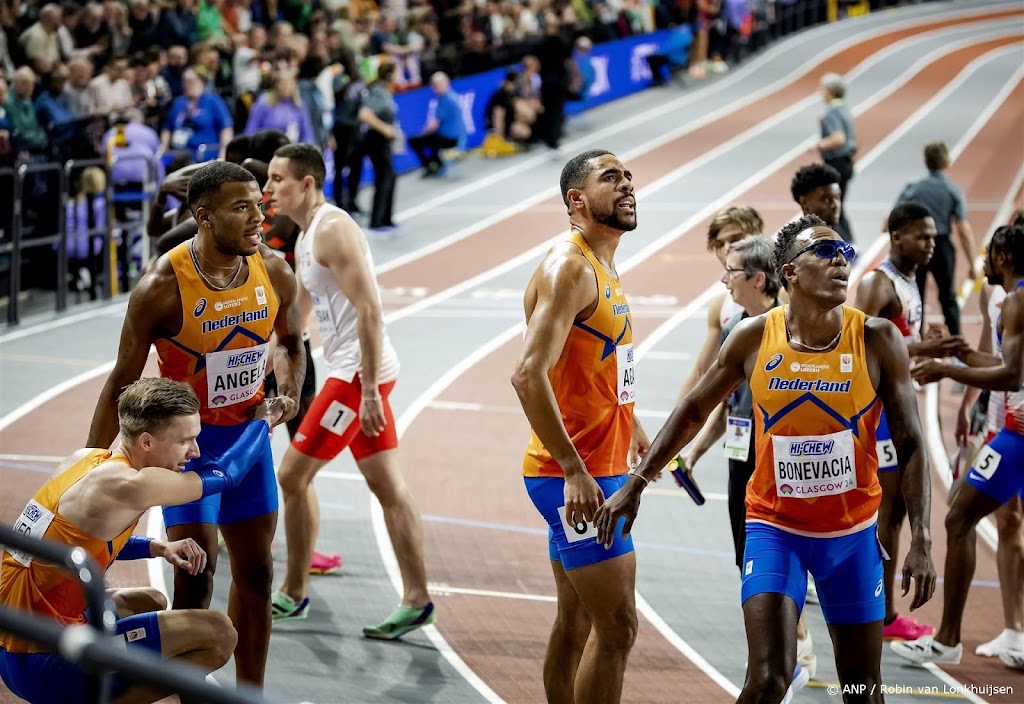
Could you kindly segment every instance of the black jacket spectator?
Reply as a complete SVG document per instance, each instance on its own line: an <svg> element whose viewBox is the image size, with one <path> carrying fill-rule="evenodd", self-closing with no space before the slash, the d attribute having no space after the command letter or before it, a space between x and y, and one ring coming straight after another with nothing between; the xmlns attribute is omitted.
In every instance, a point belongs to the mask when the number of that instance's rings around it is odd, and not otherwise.
<svg viewBox="0 0 1024 704"><path fill-rule="evenodd" d="M168 48L174 45L191 46L197 42L197 17L191 9L182 9L183 4L192 4L187 0L179 0L178 6L163 10L157 30L157 39L163 48Z"/></svg>

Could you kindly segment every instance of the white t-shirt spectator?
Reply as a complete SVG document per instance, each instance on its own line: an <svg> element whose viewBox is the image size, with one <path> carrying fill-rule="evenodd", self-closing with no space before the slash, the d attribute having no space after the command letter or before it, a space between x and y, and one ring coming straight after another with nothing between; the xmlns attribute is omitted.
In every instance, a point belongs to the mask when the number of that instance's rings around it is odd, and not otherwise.
<svg viewBox="0 0 1024 704"><path fill-rule="evenodd" d="M247 92L258 93L260 89L261 77L261 70L258 62L254 60L257 54L251 47L239 47L235 52L233 59L233 73L236 93L239 94Z"/></svg>
<svg viewBox="0 0 1024 704"><path fill-rule="evenodd" d="M134 102L130 84L123 78L111 83L107 74L103 73L96 77L90 82L89 91L93 112L103 115L108 115L113 112L133 106Z"/></svg>
<svg viewBox="0 0 1024 704"><path fill-rule="evenodd" d="M61 60L61 50L60 43L57 33L48 34L39 21L27 28L20 36L19 40L25 51L26 55L31 62L40 61L53 66Z"/></svg>

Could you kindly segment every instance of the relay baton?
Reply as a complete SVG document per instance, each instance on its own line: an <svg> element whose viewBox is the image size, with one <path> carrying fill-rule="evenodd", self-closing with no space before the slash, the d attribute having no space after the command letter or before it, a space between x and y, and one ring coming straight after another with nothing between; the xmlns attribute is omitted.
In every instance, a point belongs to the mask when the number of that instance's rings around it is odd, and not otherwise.
<svg viewBox="0 0 1024 704"><path fill-rule="evenodd" d="M706 500L693 478L692 472L687 469L685 462L681 457L678 456L671 461L668 466L672 474L680 485L683 487L692 499L699 506L704 505Z"/></svg>

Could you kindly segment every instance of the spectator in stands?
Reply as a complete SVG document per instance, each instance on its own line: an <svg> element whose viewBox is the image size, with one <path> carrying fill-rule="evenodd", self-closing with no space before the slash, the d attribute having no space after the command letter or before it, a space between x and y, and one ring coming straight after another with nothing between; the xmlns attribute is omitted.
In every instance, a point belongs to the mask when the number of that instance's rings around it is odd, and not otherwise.
<svg viewBox="0 0 1024 704"><path fill-rule="evenodd" d="M79 22L83 6L71 0L65 0L62 5L62 22L57 31L58 38L60 45L61 55L66 58L75 58L81 56L89 58L88 51L76 47L74 32Z"/></svg>
<svg viewBox="0 0 1024 704"><path fill-rule="evenodd" d="M441 150L454 148L464 141L466 134L466 128L456 94L451 90L450 79L446 74L439 72L431 76L430 83L436 97L430 104L427 122L422 133L408 140L409 145L425 169L424 177L443 175L445 171L445 166L440 155Z"/></svg>
<svg viewBox="0 0 1024 704"><path fill-rule="evenodd" d="M157 155L161 148L161 140L157 132L145 124L142 111L136 108L128 108L118 117L114 126L107 131L103 138L103 151L112 162L111 176L115 189L124 188L137 191L141 191L145 183L150 180L150 173L159 182L163 177L163 166ZM147 165L147 161L154 166L153 172Z"/></svg>
<svg viewBox="0 0 1024 704"><path fill-rule="evenodd" d="M23 66L14 73L11 89L6 101L6 113L11 125L11 141L13 150L17 153L25 152L33 156L42 156L47 152L48 142L46 134L37 119L33 99L36 83L35 73L27 66Z"/></svg>
<svg viewBox="0 0 1024 704"><path fill-rule="evenodd" d="M105 20L103 6L92 1L85 6L73 33L75 44L79 51L84 51L92 60L95 68L99 70L103 67L109 65L109 58L113 55L111 46L112 38L110 28Z"/></svg>
<svg viewBox="0 0 1024 704"><path fill-rule="evenodd" d="M102 235L106 221L106 177L103 170L97 167L89 167L82 170L73 189L73 195L68 201L66 207L66 248L68 277L71 291L79 292L89 291L91 299L96 299L97 293L93 284L102 268L99 259L103 248Z"/></svg>
<svg viewBox="0 0 1024 704"><path fill-rule="evenodd" d="M543 106L543 114L534 130L536 135L552 150L558 150L562 134L565 117L565 106L571 86L578 81L576 74L576 66L572 56L572 46L561 33L561 29L557 16L550 12L545 15L544 37L534 51L540 62L541 92L541 102Z"/></svg>
<svg viewBox="0 0 1024 704"><path fill-rule="evenodd" d="M194 10L195 0L178 0L174 6L166 8L162 11L156 34L157 39L165 49L177 45L188 47L198 42L198 33L197 18Z"/></svg>
<svg viewBox="0 0 1024 704"><path fill-rule="evenodd" d="M199 41L212 41L218 45L226 42L227 36L224 30L224 23L221 10L222 0L200 0L196 14L197 26L197 37Z"/></svg>
<svg viewBox="0 0 1024 704"><path fill-rule="evenodd" d="M381 232L388 232L396 226L392 221L393 201L396 178L392 162L392 148L397 134L396 121L398 107L392 94L396 65L386 60L379 66L376 80L370 83L358 112L358 120L365 126L361 142L361 155L368 156L374 170L374 195L369 224L369 229Z"/></svg>
<svg viewBox="0 0 1024 704"><path fill-rule="evenodd" d="M88 117L94 113L91 95L89 90L89 86L93 77L93 69L91 61L83 57L78 57L71 60L68 64L68 81L65 86L64 91L68 101L69 110L77 118Z"/></svg>
<svg viewBox="0 0 1024 704"><path fill-rule="evenodd" d="M686 67L689 61L689 49L693 40L692 29L687 25L679 25L671 28L669 35L659 48L657 52L646 57L652 76L652 85L656 86L665 85L667 80L663 69L668 68L670 78L674 69Z"/></svg>
<svg viewBox="0 0 1024 704"><path fill-rule="evenodd" d="M853 242L853 233L848 221L845 207L848 185L854 174L854 159L857 149L857 145L852 114L845 102L846 84L842 76L834 73L828 73L821 78L822 97L826 105L826 110L821 120L821 138L817 144L823 162L839 171L843 205L836 231L848 242Z"/></svg>
<svg viewBox="0 0 1024 704"><path fill-rule="evenodd" d="M923 300L928 272L934 278L943 315L950 334L957 335L961 333L960 310L958 305L955 273L956 255L951 235L955 232L967 261L969 278L974 279L978 276L974 261L978 253L973 230L968 219L968 209L962 189L948 178L945 173L950 164L948 149L943 142L933 142L924 147L924 159L928 175L907 185L900 194L897 203L912 201L919 203L927 208L935 222L937 232L934 254L926 267L917 267L917 281Z"/></svg>
<svg viewBox="0 0 1024 704"><path fill-rule="evenodd" d="M45 88L38 96L35 101L35 107L37 118L40 124L52 137L58 133L68 124L74 121L75 117L70 108L70 102L64 90L69 77L69 70L62 64L58 64L53 70L45 82Z"/></svg>
<svg viewBox="0 0 1024 704"><path fill-rule="evenodd" d="M185 71L188 67L188 50L183 46L178 45L170 47L167 51L167 63L162 70L161 74L168 85L172 96L176 98L182 95L184 91L183 82L183 76Z"/></svg>
<svg viewBox="0 0 1024 704"><path fill-rule="evenodd" d="M106 66L104 72L92 79L89 85L89 91L92 111L101 115L109 115L117 111L133 106L134 102L130 83L127 78L128 74L128 60L122 56L113 56Z"/></svg>
<svg viewBox="0 0 1024 704"><path fill-rule="evenodd" d="M131 30L131 36L127 53L131 54L151 48L156 41L157 15L148 0L129 0L128 7L129 11L128 24Z"/></svg>
<svg viewBox="0 0 1024 704"><path fill-rule="evenodd" d="M119 54L128 55L131 47L132 30L130 25L126 6L118 0L107 0L103 6L106 20L110 33L110 52L115 55Z"/></svg>
<svg viewBox="0 0 1024 704"><path fill-rule="evenodd" d="M239 132L243 130L253 103L254 104L261 87L263 75L261 63L267 40L266 31L262 25L253 24L246 35L236 35L235 42L236 49L232 58L232 75L234 83L235 105L235 125Z"/></svg>
<svg viewBox="0 0 1024 704"><path fill-rule="evenodd" d="M515 142L524 142L529 139L531 131L529 126L516 119L516 90L520 75L514 71L509 71L499 86L489 99L485 108L485 122L488 132L481 148L485 157L491 158L497 156L512 154L517 151Z"/></svg>
<svg viewBox="0 0 1024 704"><path fill-rule="evenodd" d="M58 32L62 22L63 10L58 4L48 3L40 9L37 22L33 24L20 35L19 42L27 59L35 69L41 72L47 72L61 60L61 51Z"/></svg>
<svg viewBox="0 0 1024 704"><path fill-rule="evenodd" d="M274 88L260 96L252 108L245 129L245 134L251 135L261 130L268 129L278 130L286 134L291 142L301 142L315 144L315 137L308 109L303 103L299 95L294 75L288 70L278 70L274 79Z"/></svg>
<svg viewBox="0 0 1024 704"><path fill-rule="evenodd" d="M6 105L8 97L8 88L7 81L0 76L0 164L7 165L14 161L16 155L13 149L11 137L13 128ZM9 204L9 199L5 198L0 200L4 204L0 205L0 210L4 215L2 222L8 222Z"/></svg>
<svg viewBox="0 0 1024 704"><path fill-rule="evenodd" d="M8 43L7 34L2 23L4 20L2 16L4 14L10 15L9 11L0 11L0 74L5 76L12 75L16 68L10 54ZM1 8L3 3L0 3Z"/></svg>
<svg viewBox="0 0 1024 704"><path fill-rule="evenodd" d="M176 150L189 149L195 161L207 161L217 157L234 136L233 123L229 109L220 96L204 89L203 82L194 70L188 68L183 75L184 94L173 101L167 113L161 135L161 146L165 151L169 147Z"/></svg>
<svg viewBox="0 0 1024 704"><path fill-rule="evenodd" d="M164 108L171 102L170 90L166 82L160 74L160 55L157 49L153 48L145 52L141 52L132 59L132 80L131 84L135 105L143 110L147 118L159 119ZM152 123L159 125L158 121Z"/></svg>
<svg viewBox="0 0 1024 704"><path fill-rule="evenodd" d="M344 74L340 79L335 91L334 117L332 130L335 146L334 200L337 206L354 215L360 212L356 201L362 169L363 155L360 144L361 136L361 129L358 115L366 88L366 83L356 63L356 59L352 51L344 51L340 58Z"/></svg>
<svg viewBox="0 0 1024 704"><path fill-rule="evenodd" d="M591 60L592 40L584 35L576 39L574 58L578 75L578 85L574 91L572 98L579 102L586 102L590 94L591 89L596 79L596 70Z"/></svg>

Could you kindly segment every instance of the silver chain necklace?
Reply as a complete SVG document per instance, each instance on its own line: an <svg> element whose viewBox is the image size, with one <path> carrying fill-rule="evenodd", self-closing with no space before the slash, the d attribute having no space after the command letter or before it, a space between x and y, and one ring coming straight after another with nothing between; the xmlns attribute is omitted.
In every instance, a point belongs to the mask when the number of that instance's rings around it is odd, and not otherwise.
<svg viewBox="0 0 1024 704"><path fill-rule="evenodd" d="M789 308L788 305L784 312L784 320L786 333L789 340L808 350L816 352L823 352L828 350L834 346L838 341L842 333L842 325L839 331L831 341L825 345L820 347L810 345L799 340L792 334L788 318L788 312Z"/></svg>
<svg viewBox="0 0 1024 704"><path fill-rule="evenodd" d="M203 270L197 257L197 250L194 238L189 248L192 261L197 271L204 282L210 289L217 291L225 291L232 287L241 271L242 265L242 257L240 257L235 267L235 270L229 282L223 286L219 286L213 283L211 279Z"/></svg>

